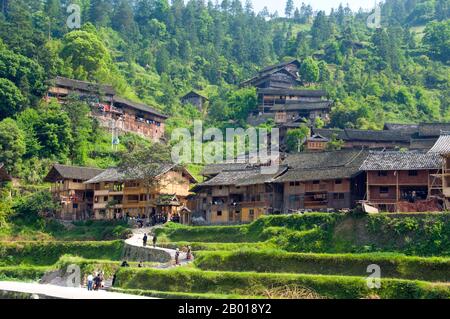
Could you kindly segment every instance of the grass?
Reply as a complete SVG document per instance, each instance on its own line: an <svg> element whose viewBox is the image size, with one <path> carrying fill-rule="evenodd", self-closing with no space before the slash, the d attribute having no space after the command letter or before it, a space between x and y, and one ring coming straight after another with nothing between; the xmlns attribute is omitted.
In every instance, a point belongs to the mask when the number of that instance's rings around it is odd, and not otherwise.
<svg viewBox="0 0 450 319"><path fill-rule="evenodd" d="M212 250L218 250L219 244L255 243L266 248L272 246L293 252L336 253L391 252L398 252L413 256L450 256L450 214L423 214L415 217L398 215L392 216L384 214L365 216L351 216L339 214L312 213L314 214L293 215L265 216L250 224L234 226L217 226L193 227L171 224L157 231L160 242L200 243L212 247Z"/></svg>
<svg viewBox="0 0 450 319"><path fill-rule="evenodd" d="M7 267L0 267L0 281L38 281L51 267L45 266L9 266Z"/></svg>
<svg viewBox="0 0 450 319"><path fill-rule="evenodd" d="M170 299L235 299L250 298L254 299L260 297L252 296L230 295L221 294L201 293L194 293L174 292L156 291L150 290L130 289L112 288L111 291L121 293L137 295L157 298Z"/></svg>
<svg viewBox="0 0 450 319"><path fill-rule="evenodd" d="M32 224L28 221L17 220L0 230L0 241L53 241L57 240L62 241L95 241L108 240L125 239L131 235L131 229L124 222L116 221L97 221L75 222L65 226L58 222L49 220L51 221L40 220Z"/></svg>
<svg viewBox="0 0 450 319"><path fill-rule="evenodd" d="M434 258L412 257L390 253L360 254L318 254L290 253L278 250L253 250L201 252L195 253L195 265L202 270L227 271L247 271L281 273L298 273L332 275L353 276L367 276L367 267L372 264L380 265L383 277L443 282L450 282L450 258L432 257Z"/></svg>
<svg viewBox="0 0 450 319"><path fill-rule="evenodd" d="M203 271L192 269L177 268L169 270L145 269L120 269L117 274L117 287L127 289L154 290L158 291L191 293L228 294L246 296L264 296L269 291L278 287L291 287L301 289L306 289L326 298L352 299L367 298L376 293L380 298L395 299L421 299L425 298L446 299L450 298L450 286L440 284L431 284L426 282L394 279L382 279L380 289L374 290L368 288L365 278L361 277L314 275L282 274L247 272L221 272Z"/></svg>
<svg viewBox="0 0 450 319"><path fill-rule="evenodd" d="M122 241L90 242L77 242L0 242L0 266L27 265L33 265L42 266L55 264L63 255L70 254L90 259L106 259L119 261L121 257L124 244Z"/></svg>

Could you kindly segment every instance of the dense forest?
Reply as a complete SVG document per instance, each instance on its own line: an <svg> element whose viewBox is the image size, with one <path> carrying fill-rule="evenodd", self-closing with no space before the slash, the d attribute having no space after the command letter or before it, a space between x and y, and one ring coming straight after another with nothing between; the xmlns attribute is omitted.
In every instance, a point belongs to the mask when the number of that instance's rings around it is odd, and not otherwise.
<svg viewBox="0 0 450 319"><path fill-rule="evenodd" d="M190 127L194 119L203 119L210 126L245 126L248 112L257 106L255 89L239 89L238 84L262 67L287 59L298 58L302 63L301 76L310 88L324 88L335 102L329 126L344 128L380 129L385 122L433 122L450 120L449 64L450 60L450 0L388 0L382 5L381 28L370 29L366 22L370 12L355 12L341 5L329 13L314 11L311 6L288 0L283 16L267 11L255 12L250 1L226 0L219 2L195 0L76 0L0 0L0 159L12 173L30 182L39 182L50 162L57 161L75 164L106 167L117 163L120 153L129 151L137 142L145 143L136 136L127 135L122 138L118 153L110 149L110 137L88 116L89 108L76 99L63 106L55 102L47 103L42 102L48 80L58 75L79 79L111 84L124 97L149 104L172 116L168 121L168 134L174 127ZM207 95L211 101L203 115L193 107L181 106L179 98L192 88ZM67 26L67 7L73 2L81 7L81 29L71 30Z"/></svg>

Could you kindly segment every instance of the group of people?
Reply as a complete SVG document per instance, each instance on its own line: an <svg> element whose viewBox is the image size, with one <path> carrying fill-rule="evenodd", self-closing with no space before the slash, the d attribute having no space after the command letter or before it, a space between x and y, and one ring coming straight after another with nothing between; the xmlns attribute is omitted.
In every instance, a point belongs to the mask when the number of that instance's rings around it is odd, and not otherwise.
<svg viewBox="0 0 450 319"><path fill-rule="evenodd" d="M146 233L145 232L143 239L143 246L146 247L147 245L148 237ZM153 244L153 248L157 247L156 246L157 239L157 235L155 234L154 233L152 240Z"/></svg>
<svg viewBox="0 0 450 319"><path fill-rule="evenodd" d="M192 251L191 246L188 245L186 248L186 260L188 261L192 259ZM180 252L179 248L177 248L175 254L175 265L180 265Z"/></svg>
<svg viewBox="0 0 450 319"><path fill-rule="evenodd" d="M87 287L88 291L97 291L104 287L104 276L103 272L99 272L95 274L95 276L91 274L89 274L87 278Z"/></svg>

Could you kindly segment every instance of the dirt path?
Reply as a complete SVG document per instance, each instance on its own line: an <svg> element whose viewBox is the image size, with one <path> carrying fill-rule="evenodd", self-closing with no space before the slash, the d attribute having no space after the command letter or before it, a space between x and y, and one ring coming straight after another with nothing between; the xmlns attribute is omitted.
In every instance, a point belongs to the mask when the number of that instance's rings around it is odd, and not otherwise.
<svg viewBox="0 0 450 319"><path fill-rule="evenodd" d="M126 244L137 247L143 247L143 240L144 234L147 234L148 238L147 246L144 248L150 249L154 249L163 251L171 255L172 261L170 264L167 264L156 267L157 268L172 268L176 266L174 265L176 250L158 247L153 247L152 239L152 235L151 235L156 227L161 227L160 225L155 227L145 228L133 229L133 236L129 239L125 241ZM193 261L193 257L191 253L191 260L186 260L186 252L180 252L180 266L182 266L190 263Z"/></svg>
<svg viewBox="0 0 450 319"><path fill-rule="evenodd" d="M104 290L94 291L89 291L85 288L81 288L63 287L59 286L34 283L10 282L0 282L0 291L14 292L25 293L35 295L36 299L48 297L62 299L97 299L157 299L153 298L119 293L109 292Z"/></svg>

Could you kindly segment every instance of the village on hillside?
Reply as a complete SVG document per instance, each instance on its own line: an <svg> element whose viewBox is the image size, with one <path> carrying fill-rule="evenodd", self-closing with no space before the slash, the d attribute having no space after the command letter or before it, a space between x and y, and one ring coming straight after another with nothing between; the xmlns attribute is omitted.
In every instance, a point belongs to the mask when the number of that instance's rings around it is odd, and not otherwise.
<svg viewBox="0 0 450 319"><path fill-rule="evenodd" d="M287 0L279 1L247 0L0 0L0 304L13 307L12 314L45 304L34 299L52 299L50 313L63 314L52 307L59 300L139 300L135 305L84 303L62 309L74 315L77 310L85 316L100 316L108 309L125 317L133 310L152 316L156 309L168 317L281 317L283 309L290 312L285 317L311 309L316 316L327 310L338 316L339 298L362 304L366 312L373 307L382 312L381 299L450 299L450 0L384 0L379 3ZM401 308L407 314L426 305L422 301ZM345 302L342 314L358 313ZM31 300L21 308L13 299ZM319 300L325 307L312 303L298 300Z"/></svg>
<svg viewBox="0 0 450 319"><path fill-rule="evenodd" d="M294 154L283 153L278 156L259 160L259 164L251 164L246 156L235 161L206 165L200 173L203 181L197 181L186 168L161 163L161 172L154 175L155 179L166 179L165 185L148 191L139 176L127 176L114 168L103 170L86 167L69 166L55 163L44 180L52 183L51 192L61 207L52 217L63 220L102 220L122 219L126 217L141 218L153 223L172 220L185 224L230 224L251 222L264 215L312 212L347 212L356 209L372 212L438 212L450 209L450 124L438 123L420 123L416 124L386 124L382 131L346 129L342 130L311 127L311 136L304 140L304 152ZM300 83L298 61L294 60L265 68L251 79L243 82L242 86L256 86L258 95L258 111L249 115L249 122L263 122L272 117L282 133L280 139L285 139L286 133L305 122L312 123L319 117L326 122L333 102L326 99L326 92L296 88ZM124 132L133 132L155 142L164 142L164 122L168 117L148 106L131 102L116 96L113 88L59 77L52 84L46 98L56 98L61 104L69 95L76 94L91 104L93 117L117 136ZM201 108L206 98L192 93L183 97L183 103L191 103ZM280 168L275 174L265 175L259 168L276 161ZM328 150L327 145L333 138L343 142L339 150ZM3 172L2 179L8 179L8 172Z"/></svg>

